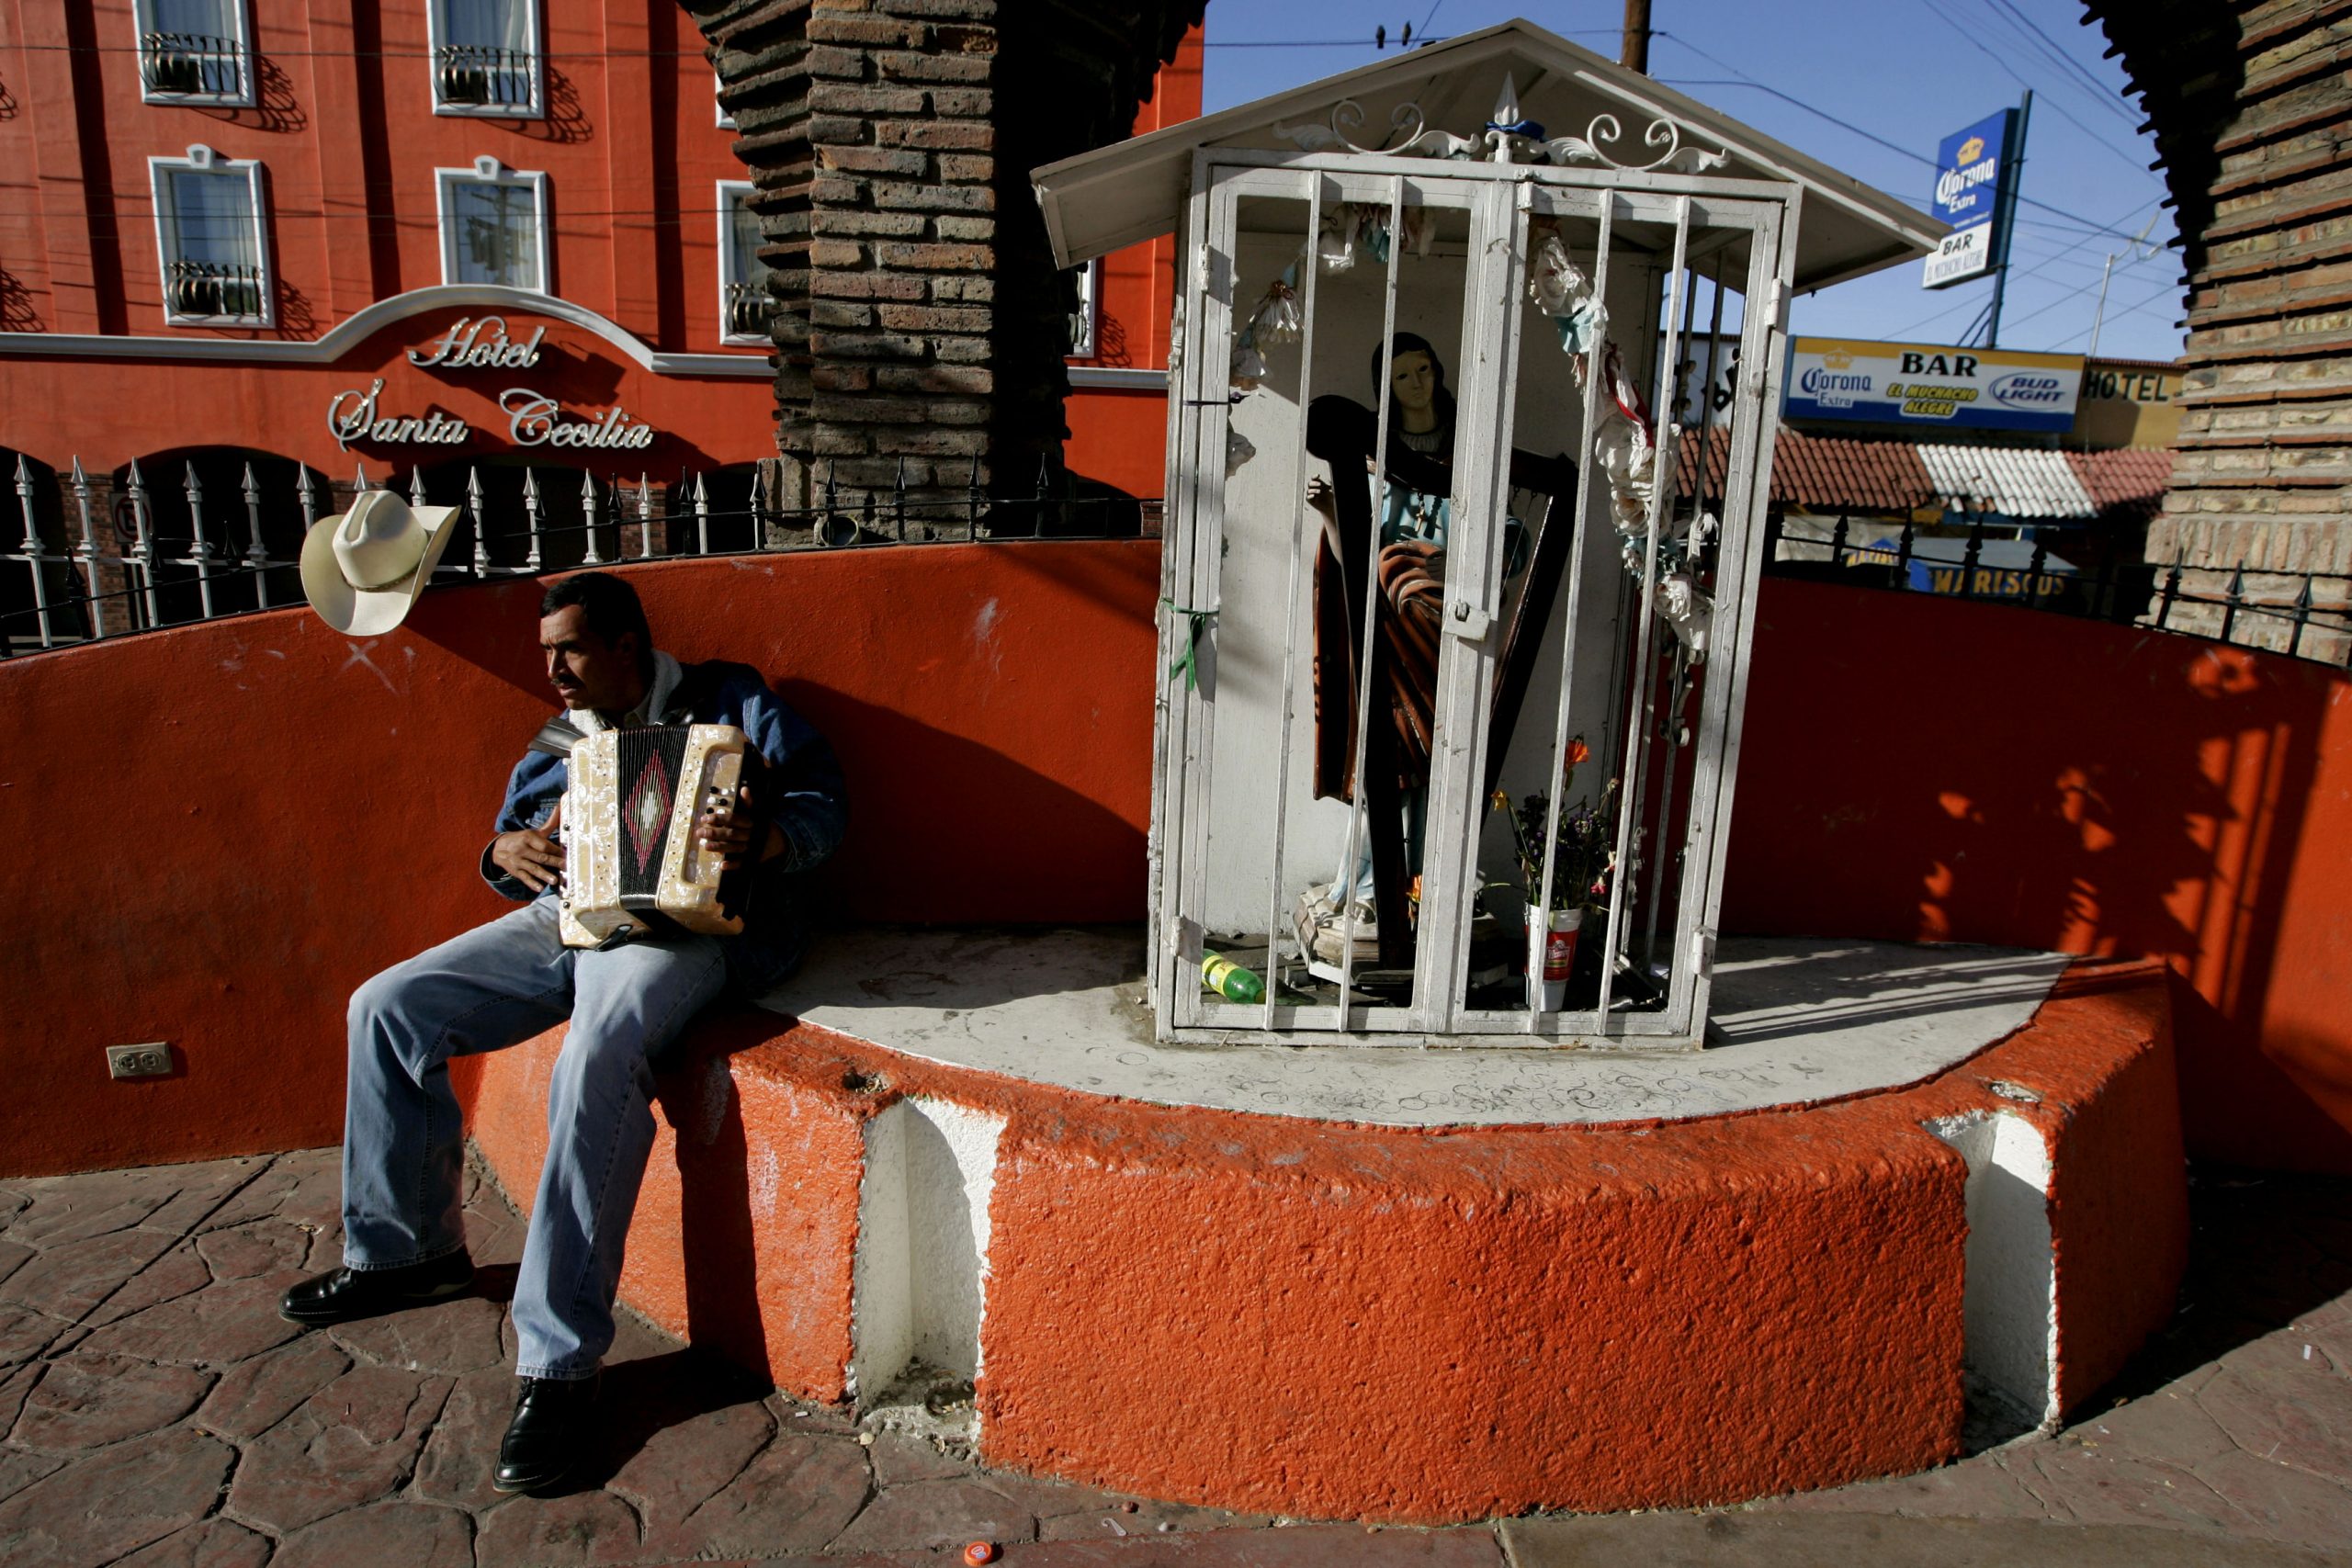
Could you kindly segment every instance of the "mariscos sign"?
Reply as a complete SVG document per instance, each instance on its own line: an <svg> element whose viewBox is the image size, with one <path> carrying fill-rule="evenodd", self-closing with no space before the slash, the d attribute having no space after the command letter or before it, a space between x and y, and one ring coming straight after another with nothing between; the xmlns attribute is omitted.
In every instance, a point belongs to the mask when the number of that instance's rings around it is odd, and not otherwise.
<svg viewBox="0 0 2352 1568"><path fill-rule="evenodd" d="M527 387L513 387L500 392L496 400L506 420L506 440L520 447L642 451L651 446L657 432L650 424L630 420L623 408L576 412L564 409L560 400ZM465 419L433 409L422 414L390 413L381 407L385 380L379 376L365 391L348 388L331 398L326 417L331 434L345 451L355 442L390 446L460 446L472 438L476 429ZM435 344L408 351L409 363L423 368L454 370L528 368L538 365L545 327L537 328L526 341L512 340L502 317L459 318Z"/></svg>

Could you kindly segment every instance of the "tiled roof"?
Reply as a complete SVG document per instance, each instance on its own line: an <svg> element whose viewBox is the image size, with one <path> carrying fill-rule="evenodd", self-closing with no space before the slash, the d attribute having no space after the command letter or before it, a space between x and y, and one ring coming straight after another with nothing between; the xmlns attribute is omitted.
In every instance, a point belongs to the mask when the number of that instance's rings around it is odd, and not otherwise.
<svg viewBox="0 0 2352 1568"><path fill-rule="evenodd" d="M2102 513L2154 518L2170 479L2174 455L2170 449L2116 449L2065 454L2072 468Z"/></svg>
<svg viewBox="0 0 2352 1568"><path fill-rule="evenodd" d="M1782 427L1779 431L1771 483L1771 501L1814 511L1904 512L1938 504L1997 513L2015 518L2086 519L2117 513L2153 515L2168 480L2173 455L2167 450L2119 450L2068 454L2050 449L1818 436ZM1721 495L1729 433L1716 426L1705 442L1706 494ZM1679 491L1686 495L1693 490L1701 458L1701 442L1688 435L1678 447Z"/></svg>
<svg viewBox="0 0 2352 1568"><path fill-rule="evenodd" d="M1783 427L1779 430L1771 482L1772 501L1818 510L1907 511L1936 500L1928 476L1912 443L1814 436ZM1710 496L1722 493L1729 432L1719 425L1709 433L1706 490ZM1697 472L1699 442L1687 438L1678 447L1681 492L1690 493Z"/></svg>

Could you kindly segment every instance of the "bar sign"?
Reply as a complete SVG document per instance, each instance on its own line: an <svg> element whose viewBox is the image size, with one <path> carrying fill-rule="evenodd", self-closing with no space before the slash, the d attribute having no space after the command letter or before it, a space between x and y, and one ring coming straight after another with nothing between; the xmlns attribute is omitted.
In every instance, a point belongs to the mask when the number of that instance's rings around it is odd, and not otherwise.
<svg viewBox="0 0 2352 1568"><path fill-rule="evenodd" d="M1992 265L1991 236L1995 226L1988 222L1952 231L1942 240L1936 253L1925 258L1923 288L1939 288L1984 273Z"/></svg>

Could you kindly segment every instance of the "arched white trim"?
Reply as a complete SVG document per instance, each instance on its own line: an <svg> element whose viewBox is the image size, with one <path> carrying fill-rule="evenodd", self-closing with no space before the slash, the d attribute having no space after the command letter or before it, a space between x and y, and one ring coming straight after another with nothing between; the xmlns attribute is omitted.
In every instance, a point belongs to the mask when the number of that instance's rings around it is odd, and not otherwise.
<svg viewBox="0 0 2352 1568"><path fill-rule="evenodd" d="M492 285L438 285L408 291L368 305L311 342L167 338L157 336L0 332L0 353L69 357L167 359L324 365L337 362L373 334L401 321L424 314L514 310L545 316L594 333L641 367L658 375L766 378L773 374L765 355L666 353L655 349L610 319L588 308L542 293Z"/></svg>

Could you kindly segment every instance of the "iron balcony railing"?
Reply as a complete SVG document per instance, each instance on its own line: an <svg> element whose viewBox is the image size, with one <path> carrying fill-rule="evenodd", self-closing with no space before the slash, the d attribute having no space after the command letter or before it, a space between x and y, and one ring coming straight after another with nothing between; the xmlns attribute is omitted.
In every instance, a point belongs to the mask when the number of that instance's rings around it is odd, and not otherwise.
<svg viewBox="0 0 2352 1568"><path fill-rule="evenodd" d="M770 322L775 301L763 283L731 282L725 285L725 327L728 337L764 340L770 338Z"/></svg>
<svg viewBox="0 0 2352 1568"><path fill-rule="evenodd" d="M435 87L436 107L533 113L537 100L539 61L533 51L474 45L449 45L435 51Z"/></svg>
<svg viewBox="0 0 2352 1568"><path fill-rule="evenodd" d="M141 35L139 45L142 81L148 96L244 102L249 96L244 47L240 40L192 33L154 31Z"/></svg>
<svg viewBox="0 0 2352 1568"><path fill-rule="evenodd" d="M526 468L512 506L490 503L481 468L469 470L458 511L435 581L454 582L656 560L944 543L1122 538L1159 533L1160 502L1082 487L1065 471L1042 464L1032 493L1012 498L987 494L975 460L962 488L910 488L902 463L889 490L854 489L823 478L815 507L713 506L710 476L682 473L666 486L642 474L635 485L568 470ZM268 494L247 463L233 498L208 494L193 460L173 497L147 479L135 461L121 478L90 479L77 457L52 487L20 455L13 479L20 523L18 547L6 557L30 569L31 603L0 608L0 659L98 639L301 604L298 570L300 534L345 502L309 469L297 469L290 493ZM421 469L405 489L413 505L429 502ZM349 494L376 488L361 464ZM579 483L577 508L549 496Z"/></svg>
<svg viewBox="0 0 2352 1568"><path fill-rule="evenodd" d="M168 263L164 271L168 312L175 318L262 321L266 315L266 275L261 267L180 260Z"/></svg>

